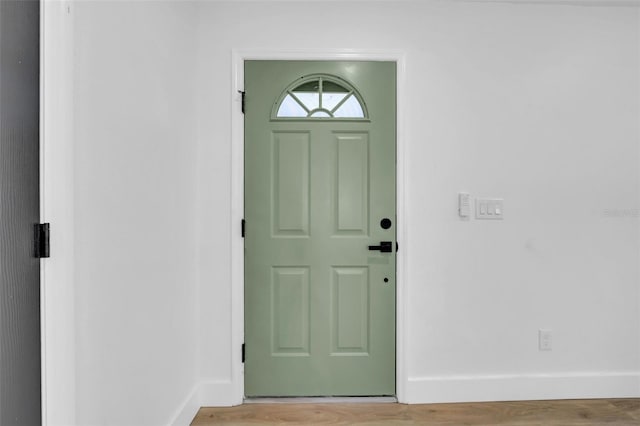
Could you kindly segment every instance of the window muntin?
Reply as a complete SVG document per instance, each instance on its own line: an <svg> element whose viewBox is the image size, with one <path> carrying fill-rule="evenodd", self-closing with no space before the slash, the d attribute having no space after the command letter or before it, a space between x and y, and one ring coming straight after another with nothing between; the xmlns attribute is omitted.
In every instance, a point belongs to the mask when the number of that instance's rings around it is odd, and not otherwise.
<svg viewBox="0 0 640 426"><path fill-rule="evenodd" d="M277 119L340 119L363 120L368 118L367 110L361 97L352 85L337 77L325 75L314 75L305 77L291 85L282 93L274 107L272 118Z"/></svg>

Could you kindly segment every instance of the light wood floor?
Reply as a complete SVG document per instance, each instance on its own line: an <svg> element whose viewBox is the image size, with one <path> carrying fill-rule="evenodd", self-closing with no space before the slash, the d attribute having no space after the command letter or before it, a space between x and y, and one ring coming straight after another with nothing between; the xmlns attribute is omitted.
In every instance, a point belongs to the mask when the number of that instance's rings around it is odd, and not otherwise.
<svg viewBox="0 0 640 426"><path fill-rule="evenodd" d="M640 399L608 399L598 400L537 401L448 404L408 405L392 403L356 403L266 404L245 404L241 406L225 408L201 408L191 426L216 425L400 425L455 426L462 425L567 426L605 425L610 426L640 426Z"/></svg>

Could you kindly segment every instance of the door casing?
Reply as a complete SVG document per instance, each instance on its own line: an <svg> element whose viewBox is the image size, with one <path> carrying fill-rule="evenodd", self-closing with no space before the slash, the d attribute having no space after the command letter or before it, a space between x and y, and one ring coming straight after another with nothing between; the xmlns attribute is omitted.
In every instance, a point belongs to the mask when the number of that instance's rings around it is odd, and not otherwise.
<svg viewBox="0 0 640 426"><path fill-rule="evenodd" d="M231 180L231 197L230 228L232 232L231 243L231 357L232 361L230 405L242 404L244 396L244 367L241 360L241 346L244 341L244 243L240 233L234 231L239 230L244 210L244 121L240 106L241 100L240 92L244 91L244 61L249 60L320 60L337 61L341 60L382 61L396 62L397 129L396 140L397 162L396 172L397 216L397 238L400 248L397 254L396 262L396 396L399 402L406 402L406 388L408 380L406 369L406 358L405 347L407 328L406 314L408 303L406 296L407 249L408 245L407 231L408 227L405 197L406 165L405 155L406 149L404 129L406 77L405 52L396 50L382 50L378 51L337 49L325 51L302 50L298 51L278 50L234 50L232 57L232 78L231 109L232 113Z"/></svg>

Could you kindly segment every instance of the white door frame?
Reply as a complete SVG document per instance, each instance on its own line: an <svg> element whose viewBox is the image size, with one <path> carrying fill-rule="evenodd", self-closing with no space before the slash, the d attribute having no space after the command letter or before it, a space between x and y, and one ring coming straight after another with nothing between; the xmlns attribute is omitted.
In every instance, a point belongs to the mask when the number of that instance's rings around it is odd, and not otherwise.
<svg viewBox="0 0 640 426"><path fill-rule="evenodd" d="M397 238L400 248L397 257L396 280L396 395L399 402L406 402L406 385L408 381L406 361L407 307L407 284L406 280L408 236L406 201L405 196L405 179L407 175L407 164L405 160L406 144L403 119L406 109L406 53L401 50L361 50L357 49L305 50L234 49L232 53L231 116L232 121L231 138L231 223L229 229L233 230L231 236L231 345L233 401L237 404L241 404L244 397L244 366L241 361L241 346L244 341L244 245L242 237L236 232L243 217L244 207L244 119L240 108L241 96L239 92L244 91L244 61L249 60L332 60L391 61L397 64L396 86L397 106L396 138L397 164L396 172L397 200L396 210L397 218Z"/></svg>
<svg viewBox="0 0 640 426"><path fill-rule="evenodd" d="M74 34L72 0L41 1L40 77L40 222L51 222L53 236L51 247L52 257L41 260L41 309L42 425L76 425L75 304L74 265L74 198L73 73Z"/></svg>

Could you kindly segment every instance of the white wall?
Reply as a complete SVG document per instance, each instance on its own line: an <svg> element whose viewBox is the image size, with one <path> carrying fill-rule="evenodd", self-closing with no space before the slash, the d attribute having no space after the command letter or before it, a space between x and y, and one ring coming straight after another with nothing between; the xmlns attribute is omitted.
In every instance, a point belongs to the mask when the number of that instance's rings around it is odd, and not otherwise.
<svg viewBox="0 0 640 426"><path fill-rule="evenodd" d="M640 38L637 8L427 1L423 2L206 2L74 2L73 131L73 193L74 272L76 424L101 425L186 424L197 406L237 403L232 372L240 362L232 353L232 327L239 327L231 311L231 243L237 241L237 227L230 227L231 181L232 49L275 50L392 49L406 52L406 115L399 117L407 147L406 183L408 240L399 242L407 259L407 402L612 396L640 396L640 226L634 209L640 208ZM505 197L504 222L458 221L456 210L457 192L465 190L476 196ZM554 351L537 351L537 329L553 329Z"/></svg>
<svg viewBox="0 0 640 426"><path fill-rule="evenodd" d="M401 241L408 259L408 402L640 395L639 254L638 217L627 213L639 208L639 22L636 8L451 2L347 3L320 5L314 2L219 2L200 5L199 102L200 261L200 377L223 387L232 381L232 359L230 263L230 215L231 49L272 50L390 49L406 51L407 114L400 118L408 145L407 189L409 241ZM504 222L459 221L456 208L458 190L476 195L505 198ZM554 349L550 352L538 352L537 329L553 329ZM213 398L204 403L227 403L226 399Z"/></svg>
<svg viewBox="0 0 640 426"><path fill-rule="evenodd" d="M73 6L75 25L75 238L77 425L165 425L175 416L196 383L197 346L196 301L197 232L196 225L196 159L194 99L195 52L194 9L192 4L172 2L75 2Z"/></svg>

